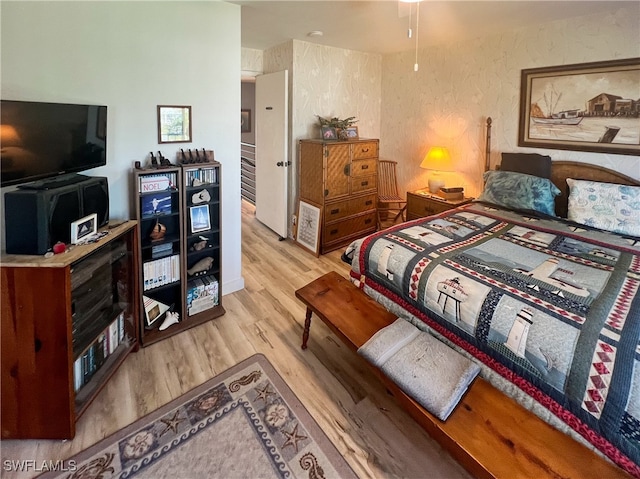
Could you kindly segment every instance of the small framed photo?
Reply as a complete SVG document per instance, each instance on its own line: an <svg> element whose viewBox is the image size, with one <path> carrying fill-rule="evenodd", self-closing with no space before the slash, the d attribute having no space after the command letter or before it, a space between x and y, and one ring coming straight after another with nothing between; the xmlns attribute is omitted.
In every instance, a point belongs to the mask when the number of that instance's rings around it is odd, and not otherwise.
<svg viewBox="0 0 640 479"><path fill-rule="evenodd" d="M166 305L147 296L143 296L144 307L146 323L148 327L152 326L163 314L169 310L169 306Z"/></svg>
<svg viewBox="0 0 640 479"><path fill-rule="evenodd" d="M156 193L148 195L141 196L141 213L143 217L149 217L171 213L172 207L172 201L171 194L168 190L167 192Z"/></svg>
<svg viewBox="0 0 640 479"><path fill-rule="evenodd" d="M316 257L319 256L320 244L321 209L317 206L301 200L299 203L297 220L298 222L296 238L296 243L313 253Z"/></svg>
<svg viewBox="0 0 640 479"><path fill-rule="evenodd" d="M191 233L196 233L209 230L211 229L211 225L209 211L209 204L205 205L194 206L190 207Z"/></svg>
<svg viewBox="0 0 640 479"><path fill-rule="evenodd" d="M325 140L337 140L338 138L337 131L335 127L322 126L321 128L322 132L322 138Z"/></svg>
<svg viewBox="0 0 640 479"><path fill-rule="evenodd" d="M97 214L94 213L71 223L71 244L78 244L84 242L89 237L97 233Z"/></svg>
<svg viewBox="0 0 640 479"><path fill-rule="evenodd" d="M358 128L357 126L350 126L345 129L347 138L352 140L359 139Z"/></svg>

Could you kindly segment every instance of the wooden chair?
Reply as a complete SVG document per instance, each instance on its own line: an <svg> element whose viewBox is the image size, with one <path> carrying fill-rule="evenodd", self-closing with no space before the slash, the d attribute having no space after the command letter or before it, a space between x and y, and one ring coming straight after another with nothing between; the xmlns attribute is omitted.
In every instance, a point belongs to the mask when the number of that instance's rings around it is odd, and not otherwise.
<svg viewBox="0 0 640 479"><path fill-rule="evenodd" d="M396 174L396 168L397 162L388 160L379 160L378 169L378 195L377 224L378 230L382 229L382 222L393 216L391 224L395 224L399 218L405 222L406 199L399 195Z"/></svg>

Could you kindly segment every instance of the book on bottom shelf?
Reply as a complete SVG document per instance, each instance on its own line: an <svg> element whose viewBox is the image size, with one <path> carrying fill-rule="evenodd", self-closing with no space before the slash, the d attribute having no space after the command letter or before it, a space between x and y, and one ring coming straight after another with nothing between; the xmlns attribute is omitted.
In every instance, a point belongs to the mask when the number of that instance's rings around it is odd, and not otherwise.
<svg viewBox="0 0 640 479"><path fill-rule="evenodd" d="M217 279L212 274L191 280L188 285L187 294L187 311L189 316L194 315L212 308L218 304L219 287Z"/></svg>
<svg viewBox="0 0 640 479"><path fill-rule="evenodd" d="M90 381L93 376L104 364L109 357L125 339L125 323L124 312L121 312L116 319L114 319L110 325L101 332L93 342L74 362L74 391L77 392L86 384Z"/></svg>

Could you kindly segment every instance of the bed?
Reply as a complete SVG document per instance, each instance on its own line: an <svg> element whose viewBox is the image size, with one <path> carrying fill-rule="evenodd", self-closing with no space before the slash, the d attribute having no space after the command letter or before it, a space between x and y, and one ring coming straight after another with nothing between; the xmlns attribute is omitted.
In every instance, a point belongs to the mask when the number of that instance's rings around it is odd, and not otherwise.
<svg viewBox="0 0 640 479"><path fill-rule="evenodd" d="M635 477L640 477L640 235L632 224L640 217L640 185L638 181L602 167L572 162L550 162L545 187L551 191L542 208L538 203L542 194L534 178L533 199L517 207L503 204L532 192L521 190L522 172L485 172L487 182L480 201L440 214L400 224L353 242L343 255L351 264L351 281L395 314L426 330L480 364L485 379L557 428L599 452ZM623 205L612 209L603 199L619 200L622 194ZM567 216L572 220L553 217L548 208ZM487 129L487 159L489 155L490 120Z"/></svg>

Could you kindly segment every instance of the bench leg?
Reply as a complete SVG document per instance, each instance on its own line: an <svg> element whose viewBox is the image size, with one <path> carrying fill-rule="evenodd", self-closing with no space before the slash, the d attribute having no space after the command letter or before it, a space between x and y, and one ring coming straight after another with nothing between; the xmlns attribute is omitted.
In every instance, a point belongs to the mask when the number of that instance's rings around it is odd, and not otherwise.
<svg viewBox="0 0 640 479"><path fill-rule="evenodd" d="M307 349L307 343L309 336L309 332L311 323L312 311L309 307L307 307L305 319L305 323L303 332L301 349Z"/></svg>

